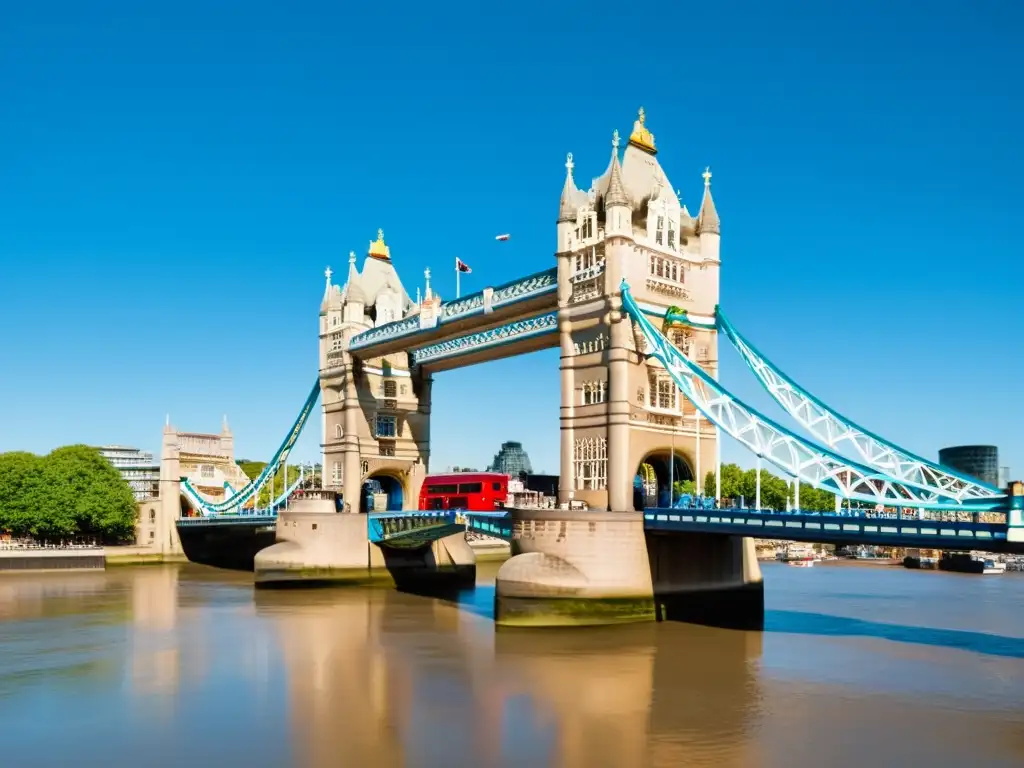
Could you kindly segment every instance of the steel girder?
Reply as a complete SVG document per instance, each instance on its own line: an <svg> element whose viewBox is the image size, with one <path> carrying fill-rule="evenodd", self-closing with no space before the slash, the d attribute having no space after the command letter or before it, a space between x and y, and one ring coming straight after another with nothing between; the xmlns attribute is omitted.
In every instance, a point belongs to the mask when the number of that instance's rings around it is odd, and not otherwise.
<svg viewBox="0 0 1024 768"><path fill-rule="evenodd" d="M716 323L769 394L802 426L829 448L850 447L860 461L885 473L896 480L930 490L935 494L960 502L973 499L990 500L1004 496L998 489L919 457L864 429L835 411L806 391L769 361L733 327L721 311L716 313Z"/></svg>
<svg viewBox="0 0 1024 768"><path fill-rule="evenodd" d="M680 390L710 421L756 454L763 457L791 476L845 498L868 503L923 508L948 508L951 502L938 498L934 491L903 482L875 469L852 461L822 446L803 440L742 402L674 347L637 306L630 293L628 285L624 280L621 285L623 307L640 328L649 348L648 352L662 363Z"/></svg>

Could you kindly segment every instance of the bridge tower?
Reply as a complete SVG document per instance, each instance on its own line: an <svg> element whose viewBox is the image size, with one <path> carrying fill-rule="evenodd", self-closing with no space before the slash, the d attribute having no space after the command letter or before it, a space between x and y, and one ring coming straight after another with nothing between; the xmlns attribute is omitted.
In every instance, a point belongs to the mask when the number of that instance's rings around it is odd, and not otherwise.
<svg viewBox="0 0 1024 768"><path fill-rule="evenodd" d="M605 171L586 192L577 188L570 154L557 219L562 399L560 501L583 500L592 508L621 511L634 510L634 478L646 473L658 481L648 505L668 504L669 481L704 480L696 476L715 467L717 434L705 419L698 423L696 410L679 392L659 361L646 358L643 340L622 310L620 284L625 278L637 300L659 326L669 307L710 317L719 300L720 222L711 194L709 171L705 171L703 196L696 216L692 216L658 163L655 141L641 109L620 162L618 131L613 137L611 158ZM718 373L716 333L712 330L673 328L668 333L673 343L716 378Z"/></svg>
<svg viewBox="0 0 1024 768"><path fill-rule="evenodd" d="M323 486L342 492L345 512L367 511L368 501L385 502L388 509L415 509L429 459L429 421L432 378L428 375L411 369L408 354L403 351L376 358L360 360L348 352L348 340L363 331L418 314L428 316L440 307L440 299L431 292L428 272L425 298L413 303L400 281L381 231L376 240L371 242L361 270L357 270L355 253L350 253L347 278L342 288L332 283L329 268L320 315L320 371L323 417ZM384 498L364 498L364 483L376 479Z"/></svg>
<svg viewBox="0 0 1024 768"><path fill-rule="evenodd" d="M707 318L707 330L691 325L664 328L671 342L717 379L717 339L712 320L719 299L720 221L711 192L711 171L705 168L702 198L696 216L689 212L658 161L655 140L641 108L621 158L617 130L607 168L585 192L576 186L572 154L568 156L557 221L558 325L561 354L560 510L512 510L513 557L501 567L496 580L496 618L499 624L538 625L623 622L654 618L656 612L710 623L755 626L763 620L763 591L752 540L721 536L659 536L645 533L641 508L670 505L670 481L694 480L701 489L701 474L716 467L717 433L681 394L660 362L648 356L643 337L623 309L621 287L624 279L641 309L660 327L669 311ZM587 510L574 510L574 501L586 502Z"/></svg>

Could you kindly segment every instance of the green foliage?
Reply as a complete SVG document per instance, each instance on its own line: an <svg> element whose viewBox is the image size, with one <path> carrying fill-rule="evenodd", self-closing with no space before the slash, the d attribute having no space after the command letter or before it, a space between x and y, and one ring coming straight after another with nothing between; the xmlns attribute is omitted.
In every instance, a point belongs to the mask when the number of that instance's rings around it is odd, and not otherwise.
<svg viewBox="0 0 1024 768"><path fill-rule="evenodd" d="M137 506L132 491L119 472L94 449L83 445L74 445L56 449L45 457L19 452L0 454L0 529L18 537L29 536L42 541L54 541L79 537L93 538L108 542L126 541L134 537Z"/></svg>
<svg viewBox="0 0 1024 768"><path fill-rule="evenodd" d="M285 484L284 473L278 472L272 483L268 483L260 492L258 502L261 507L268 505L271 501L277 499L285 490ZM238 460L237 464L250 480L255 480L267 466L267 462L244 460ZM287 465L287 485L291 484L298 480L300 473L300 468L296 465Z"/></svg>
<svg viewBox="0 0 1024 768"><path fill-rule="evenodd" d="M687 494L692 495L696 495L696 485L694 481L690 480L684 481L676 481L673 487L676 500L683 495Z"/></svg>
<svg viewBox="0 0 1024 768"><path fill-rule="evenodd" d="M722 488L721 497L739 503L739 498L743 497L747 506L753 506L756 499L757 469L744 470L735 464L722 464L721 469ZM787 499L793 504L793 495L791 483L782 478L762 469L761 474L761 507L782 510L786 508ZM835 509L835 496L827 491L817 489L805 483L800 484L800 508L809 511L830 511ZM706 495L715 495L715 474L712 470L706 475L704 487Z"/></svg>

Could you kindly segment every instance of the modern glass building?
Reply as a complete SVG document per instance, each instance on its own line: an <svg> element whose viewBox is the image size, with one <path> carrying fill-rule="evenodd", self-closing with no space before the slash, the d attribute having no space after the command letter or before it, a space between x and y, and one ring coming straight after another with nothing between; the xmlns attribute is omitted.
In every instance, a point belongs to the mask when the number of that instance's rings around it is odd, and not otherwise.
<svg viewBox="0 0 1024 768"><path fill-rule="evenodd" d="M989 445L969 445L948 447L939 450L939 460L940 464L976 478L993 486L998 486L1000 481L999 470L998 447Z"/></svg>
<svg viewBox="0 0 1024 768"><path fill-rule="evenodd" d="M505 473L515 478L522 473L532 474L532 467L528 455L523 448L521 443L509 441L503 443L494 458L492 464L488 467L488 471Z"/></svg>
<svg viewBox="0 0 1024 768"><path fill-rule="evenodd" d="M157 498L159 494L160 467L159 462L155 462L153 454L129 447L115 445L98 447L98 452L120 472L124 480L129 484L137 501L142 501Z"/></svg>

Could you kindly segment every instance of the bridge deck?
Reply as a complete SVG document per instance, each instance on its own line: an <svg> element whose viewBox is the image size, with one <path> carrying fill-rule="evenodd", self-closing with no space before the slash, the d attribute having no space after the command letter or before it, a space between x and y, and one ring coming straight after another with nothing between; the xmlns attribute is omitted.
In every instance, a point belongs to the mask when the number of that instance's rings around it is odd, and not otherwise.
<svg viewBox="0 0 1024 768"><path fill-rule="evenodd" d="M436 325L421 328L419 315L381 325L354 336L348 349L354 356L364 359L374 358L397 352L440 343L458 336L478 333L525 318L557 311L557 269L553 268L442 304Z"/></svg>
<svg viewBox="0 0 1024 768"><path fill-rule="evenodd" d="M1006 523L951 522L883 517L847 516L824 513L794 513L728 509L645 509L645 529L660 532L692 532L732 534L764 539L786 540L813 543L845 543L875 546L914 547L953 550L977 550L1000 553L1024 553L1024 542L1007 541Z"/></svg>

